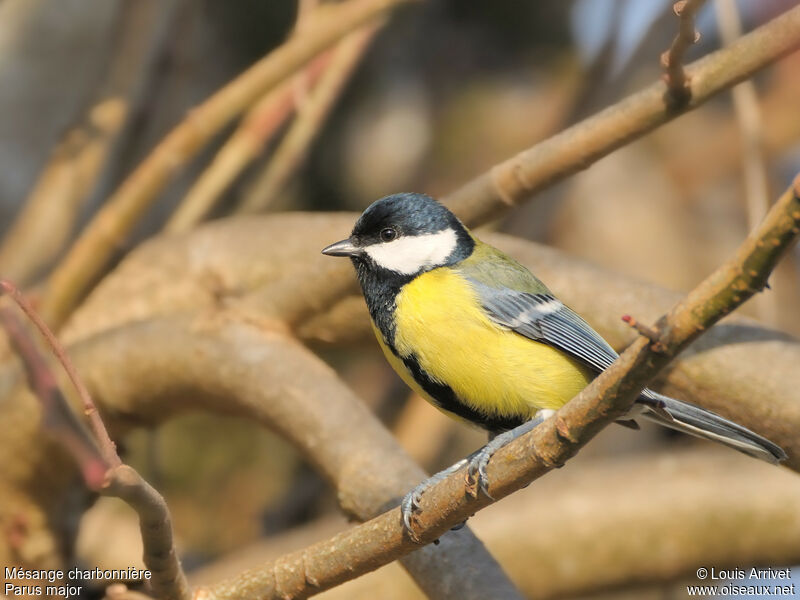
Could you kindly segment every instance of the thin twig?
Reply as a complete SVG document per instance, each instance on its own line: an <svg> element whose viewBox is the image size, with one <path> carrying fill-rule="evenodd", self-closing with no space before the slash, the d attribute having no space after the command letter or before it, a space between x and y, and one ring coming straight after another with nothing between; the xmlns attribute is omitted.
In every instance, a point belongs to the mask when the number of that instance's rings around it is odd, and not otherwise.
<svg viewBox="0 0 800 600"><path fill-rule="evenodd" d="M128 106L127 119L113 143L101 174L97 179L91 193L90 206L98 206L110 196L114 187L121 179L131 152L140 136L146 130L143 126L145 116L155 111L160 101L159 88L164 81L170 60L169 54L175 39L176 26L186 15L186 8L191 4L191 0L165 0L157 3L137 2L123 4L122 27L117 37L114 59L104 94L124 98ZM125 81L124 88L115 83L121 79ZM147 37L142 36L147 31Z"/></svg>
<svg viewBox="0 0 800 600"><path fill-rule="evenodd" d="M110 437L90 395L61 344L17 287L12 282L0 278L0 290L10 296L14 301L37 328L61 363L82 401L85 414L88 418L94 435L100 446L101 453L106 463L110 468L118 466L122 463L116 451L116 446Z"/></svg>
<svg viewBox="0 0 800 600"><path fill-rule="evenodd" d="M297 93L294 80L287 80L262 98L249 112L242 123L218 152L210 165L200 176L190 189L165 226L167 232L176 233L189 230L209 214L225 192L252 161L262 153L264 148L295 109ZM325 51L304 69L307 85L313 85L327 67L331 56L329 51Z"/></svg>
<svg viewBox="0 0 800 600"><path fill-rule="evenodd" d="M214 159L188 191L166 224L165 231L175 233L186 231L208 216L219 202L223 194L235 181L248 165L258 157L283 124L302 102L307 88L314 83L327 66L331 50L326 50L299 73L262 97L249 111L235 132L217 153ZM318 0L300 0L293 36L297 36L308 23Z"/></svg>
<svg viewBox="0 0 800 600"><path fill-rule="evenodd" d="M660 334L657 330L646 325L640 322L634 317L630 315L622 315L621 320L626 323L641 335L648 338L653 344L653 351L660 351L660 347L657 346Z"/></svg>
<svg viewBox="0 0 800 600"><path fill-rule="evenodd" d="M762 120L758 97L754 81L748 80L736 85L731 91L734 110L741 137L741 151L742 173L745 195L748 227L753 229L769 209L769 186L764 148ZM742 25L735 0L715 0L718 26L723 43L728 46L735 42L742 34ZM778 315L777 296L773 294L759 296L754 303L760 320L768 324L775 324Z"/></svg>
<svg viewBox="0 0 800 600"><path fill-rule="evenodd" d="M6 280L0 280L0 290L8 294L34 323L45 338L81 396L97 439L92 439L70 409L49 367L18 320L6 309L0 309L0 319L19 353L32 389L43 404L43 423L54 432L63 445L75 458L89 488L106 495L120 498L135 510L139 516L141 536L144 548L143 559L151 574L151 584L159 598L170 600L188 600L192 595L174 546L170 513L163 497L130 466L123 464L86 388L59 342L15 286ZM101 447L97 448L98 439Z"/></svg>
<svg viewBox="0 0 800 600"><path fill-rule="evenodd" d="M564 463L603 428L626 413L641 391L670 360L717 321L761 289L781 256L796 240L800 231L800 178L799 174L761 224L742 244L734 257L721 266L659 321L661 352L653 352L650 339L640 337L621 355L619 359L573 399L538 427L499 450L489 465L488 472L494 498L502 498ZM403 529L400 511L396 508L357 527L300 551L289 554L274 562L246 572L236 578L198 591L203 600L246 600L257 598L307 597L377 568L417 548ZM464 492L464 473L464 468L425 492L417 515L418 537L425 545L437 539L449 529L494 501L482 495L474 499Z"/></svg>
<svg viewBox="0 0 800 600"><path fill-rule="evenodd" d="M7 233L0 241L0 273L24 286L37 277L60 256L69 241L82 210L87 203L91 187L101 169L111 143L124 122L127 107L118 99L105 99L92 106L85 118L86 122L69 129L55 148Z"/></svg>
<svg viewBox="0 0 800 600"><path fill-rule="evenodd" d="M664 70L664 80L667 86L665 97L668 108L678 110L688 103L691 98L692 91L689 85L689 80L683 66L683 61L688 48L699 41L701 35L695 28L695 15L706 0L680 0L673 5L673 10L679 18L679 29L669 49L661 55L661 63Z"/></svg>
<svg viewBox="0 0 800 600"><path fill-rule="evenodd" d="M189 159L196 155L216 133L272 87L278 84L326 48L348 33L407 0L352 0L346 3L320 6L302 36L293 37L220 90L198 107L158 145L108 200L51 275L41 309L43 316L55 328L60 327L102 272L121 243L171 179Z"/></svg>
<svg viewBox="0 0 800 600"><path fill-rule="evenodd" d="M8 308L0 308L0 321L22 361L30 387L39 399L42 406L42 426L54 436L74 459L79 468L88 488L97 492L102 488L109 465L105 460L88 432L69 407L69 403L61 392L45 360L29 336L28 332L16 316Z"/></svg>
<svg viewBox="0 0 800 600"><path fill-rule="evenodd" d="M447 205L470 226L488 222L513 206L530 198L536 193L587 167L616 149L646 134L685 111L698 107L715 95L726 90L784 56L800 48L800 5L787 11L770 22L743 36L730 46L708 55L686 67L692 99L679 111L667 110L664 103L665 82L658 82L585 120L493 167L489 171L464 185L446 198Z"/></svg>
<svg viewBox="0 0 800 600"><path fill-rule="evenodd" d="M135 510L139 518L139 523L143 546L144 561L151 574L150 583L156 598L167 600L188 600L193 596L174 545L170 512L163 497L141 477L139 473L130 466L123 464L109 471L102 494L120 498Z"/></svg>
<svg viewBox="0 0 800 600"><path fill-rule="evenodd" d="M359 31L354 32L342 40L337 47L333 58L320 81L303 102L289 130L274 153L266 167L244 196L238 211L248 213L262 211L282 192L286 184L302 163L312 142L357 65L376 30L375 26L369 26Z"/></svg>
<svg viewBox="0 0 800 600"><path fill-rule="evenodd" d="M313 20L313 14L320 4L320 0L297 0L297 15L293 35L301 34L304 30ZM294 101L296 106L301 106L305 100L307 92L311 84L305 71L299 71L292 79L292 86L294 94Z"/></svg>

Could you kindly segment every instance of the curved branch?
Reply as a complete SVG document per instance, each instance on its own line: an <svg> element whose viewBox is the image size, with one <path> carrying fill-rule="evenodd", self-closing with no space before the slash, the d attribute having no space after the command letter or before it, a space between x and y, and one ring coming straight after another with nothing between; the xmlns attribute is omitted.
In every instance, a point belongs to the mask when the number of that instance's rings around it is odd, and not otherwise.
<svg viewBox="0 0 800 600"><path fill-rule="evenodd" d="M277 431L301 451L336 488L339 504L347 514L362 521L380 513L422 479L424 475L364 404L316 356L270 324L232 313L201 316L177 316L132 324L97 335L69 349L85 376L86 382L118 433L131 426L160 422L181 411L201 410L244 417ZM517 592L479 540L466 528L435 547L426 548L405 558L404 565L418 584L432 597L446 597L448 593L461 598L518 598ZM264 582L260 579L250 582L254 587Z"/></svg>
<svg viewBox="0 0 800 600"><path fill-rule="evenodd" d="M18 352L28 377L29 383L42 405L42 425L53 432L66 450L72 454L89 488L106 495L120 498L136 511L140 521L140 529L144 549L143 558L152 575L152 585L158 596L167 600L188 600L190 591L174 547L170 513L162 496L140 476L138 472L122 462L91 397L79 377L71 361L57 340L16 287L6 280L0 280L0 291L8 293L45 338L78 392L91 425L94 438L90 437L84 425L70 409L69 404L56 383L55 376L22 325L8 309L0 308L0 321L4 325Z"/></svg>

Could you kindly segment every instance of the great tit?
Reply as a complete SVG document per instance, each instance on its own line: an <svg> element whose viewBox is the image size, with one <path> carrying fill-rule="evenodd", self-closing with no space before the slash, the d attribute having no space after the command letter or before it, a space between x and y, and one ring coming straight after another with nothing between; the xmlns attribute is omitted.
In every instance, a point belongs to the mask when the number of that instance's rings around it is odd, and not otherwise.
<svg viewBox="0 0 800 600"><path fill-rule="evenodd" d="M357 221L350 237L322 249L324 255L349 257L354 264L378 342L390 364L410 387L446 414L472 423L488 431L491 442L476 453L419 485L402 501L403 521L411 534L410 519L426 487L468 463L470 476L477 479L480 489L489 495L485 467L492 454L504 444L533 427L572 398L619 356L611 346L573 311L557 299L541 281L514 259L475 238L447 208L424 194L404 193L384 197L367 208ZM703 438L717 441L749 455L775 464L787 457L779 446L743 427L702 408L645 389L622 423L636 428L635 416Z"/></svg>

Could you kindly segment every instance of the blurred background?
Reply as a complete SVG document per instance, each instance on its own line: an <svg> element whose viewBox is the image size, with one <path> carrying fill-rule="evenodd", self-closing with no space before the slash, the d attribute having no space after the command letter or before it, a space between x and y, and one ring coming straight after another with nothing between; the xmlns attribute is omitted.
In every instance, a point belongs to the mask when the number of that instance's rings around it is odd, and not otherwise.
<svg viewBox="0 0 800 600"><path fill-rule="evenodd" d="M242 170L220 189L203 220L245 212L363 210L374 198L400 191L421 191L440 197L501 161L660 78L659 58L678 30L671 2L614 0L535 2L441 0L402 6L362 49L292 171L276 186L267 171L293 121L280 118ZM19 247L8 242L21 209L38 193L60 224L49 237L50 249L16 276L34 290L113 190L190 110L292 34L304 5L290 1L134 0L0 0L0 237L1 273ZM688 291L733 252L750 229L800 168L800 55L795 52L753 79L755 103L737 107L726 93L539 195L489 228L548 245L613 270L678 291ZM335 530L341 526L334 493L281 439L250 423L197 413L179 417L154 430L138 429L121 442L129 461L165 495L173 513L186 568L201 568L226 554L315 522ZM380 416L417 460L430 472L445 467L483 443L483 434L448 420L406 391L371 341L341 349L320 345L315 348ZM85 516L80 526L79 559L85 564L124 568L141 561L135 516L115 500L101 500ZM165 227L237 127L224 129L162 194L128 239L119 241L117 260ZM800 336L800 256L796 249L773 274L770 291L746 305L744 312L781 331ZM689 49L688 62L723 45L718 7L738 14L745 32L797 4L791 0L708 2L698 17L699 43ZM669 446L680 449L700 442L645 428L641 433L610 427L575 462ZM763 197L749 194L745 174L756 160ZM473 519L480 537L482 521L502 519L503 502ZM301 106L311 87L299 80L293 93ZM673 597L674 587L647 589L653 597ZM534 497L541 488L535 485L517 495ZM408 580L401 594L419 595ZM755 139L756 159L745 151Z"/></svg>

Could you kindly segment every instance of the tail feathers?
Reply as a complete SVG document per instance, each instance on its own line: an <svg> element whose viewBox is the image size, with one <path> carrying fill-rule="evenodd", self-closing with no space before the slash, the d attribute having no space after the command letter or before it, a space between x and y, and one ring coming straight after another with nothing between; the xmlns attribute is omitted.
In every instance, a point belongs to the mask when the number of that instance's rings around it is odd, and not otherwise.
<svg viewBox="0 0 800 600"><path fill-rule="evenodd" d="M646 390L647 395L640 398L640 402L645 405L645 409L641 416L659 424L702 438L718 442L753 457L775 464L786 459L787 455L781 448L769 440L739 425L703 408Z"/></svg>

